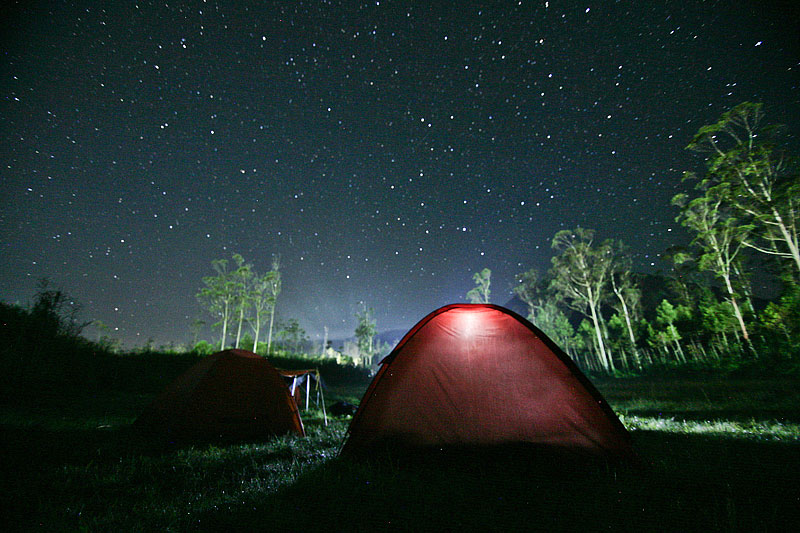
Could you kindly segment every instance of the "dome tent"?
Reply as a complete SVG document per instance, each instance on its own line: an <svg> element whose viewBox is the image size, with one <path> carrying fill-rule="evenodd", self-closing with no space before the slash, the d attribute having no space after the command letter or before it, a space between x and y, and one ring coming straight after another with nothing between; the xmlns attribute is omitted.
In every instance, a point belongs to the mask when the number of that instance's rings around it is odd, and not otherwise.
<svg viewBox="0 0 800 533"><path fill-rule="evenodd" d="M635 458L629 434L600 394L563 351L527 320L507 309L489 304L452 304L433 311L408 332L381 364L381 368L367 390L350 426L341 455L358 455L383 445L410 447L479 446L522 443L613 458Z"/></svg>
<svg viewBox="0 0 800 533"><path fill-rule="evenodd" d="M165 436L171 440L214 439L250 439L290 433L305 435L297 407L283 379L267 360L254 353L237 349L230 349L207 356L174 380L148 407L134 423L135 427L147 433Z"/></svg>

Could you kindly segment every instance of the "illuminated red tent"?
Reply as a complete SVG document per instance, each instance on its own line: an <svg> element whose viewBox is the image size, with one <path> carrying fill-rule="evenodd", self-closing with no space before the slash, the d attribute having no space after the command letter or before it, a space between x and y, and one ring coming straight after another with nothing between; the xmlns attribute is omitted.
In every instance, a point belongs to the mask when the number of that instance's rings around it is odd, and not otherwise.
<svg viewBox="0 0 800 533"><path fill-rule="evenodd" d="M163 435L176 440L206 438L243 439L266 437L288 433L305 435L297 408L282 377L263 357L245 350L231 349L212 354L191 367L168 386L164 390L135 422L135 426L145 431Z"/></svg>
<svg viewBox="0 0 800 533"><path fill-rule="evenodd" d="M369 387L351 424L342 454L359 454L381 445L398 445L411 447L481 445L526 443L616 458L634 457L629 434L603 398L563 351L527 320L507 309L490 304L453 304L434 311L413 327L382 362L380 370Z"/></svg>

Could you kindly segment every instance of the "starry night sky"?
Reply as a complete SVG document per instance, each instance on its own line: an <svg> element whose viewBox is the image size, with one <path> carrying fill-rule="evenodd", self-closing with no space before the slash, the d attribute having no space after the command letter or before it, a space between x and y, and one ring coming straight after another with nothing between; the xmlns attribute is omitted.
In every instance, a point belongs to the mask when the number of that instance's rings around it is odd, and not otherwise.
<svg viewBox="0 0 800 533"><path fill-rule="evenodd" d="M438 306L464 300L475 271L491 267L494 304L510 299L514 275L530 268L547 269L555 232L580 225L597 230L597 238L619 238L632 247L639 271L665 269L659 254L687 237L675 224L670 198L688 187L680 181L683 170L702 168L702 160L684 149L698 128L745 99L765 103L768 121L788 124L795 135L800 111L800 20L795 2L664 1L340 2L87 1L27 2L0 10L0 255L0 300L28 306L43 276L82 303L84 319L102 319L127 346L190 341L190 322L206 316L194 298L214 260L241 253L260 273L269 269L272 253L281 255L284 289L277 306L280 318L297 318L313 339L321 339L324 325L334 337L352 335L361 302L375 309L378 329L407 328Z"/></svg>

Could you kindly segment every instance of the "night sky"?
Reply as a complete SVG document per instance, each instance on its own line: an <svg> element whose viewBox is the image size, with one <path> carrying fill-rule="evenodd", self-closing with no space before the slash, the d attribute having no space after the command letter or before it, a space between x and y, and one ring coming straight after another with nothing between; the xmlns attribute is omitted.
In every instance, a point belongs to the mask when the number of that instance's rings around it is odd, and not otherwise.
<svg viewBox="0 0 800 533"><path fill-rule="evenodd" d="M403 2L87 1L23 3L0 10L0 255L0 300L29 306L40 278L47 277L83 305L82 318L102 320L127 347L191 341L190 324L197 317L212 323L194 298L214 260L240 253L260 272L268 271L273 253L282 256L283 289L277 309L281 319L297 318L312 339L320 340L327 325L332 337L353 335L356 311L365 305L375 308L378 330L407 328L438 306L464 300L476 270L492 268L493 303L503 304L511 297L514 275L530 268L548 269L554 233L580 225L597 230L598 239L619 238L633 248L637 271L665 270L660 253L687 236L676 226L670 197L690 187L681 182L682 171L703 168L700 157L684 149L696 130L742 100L764 102L768 121L787 124L796 136L800 105L800 17L793 1L591 1Z"/></svg>

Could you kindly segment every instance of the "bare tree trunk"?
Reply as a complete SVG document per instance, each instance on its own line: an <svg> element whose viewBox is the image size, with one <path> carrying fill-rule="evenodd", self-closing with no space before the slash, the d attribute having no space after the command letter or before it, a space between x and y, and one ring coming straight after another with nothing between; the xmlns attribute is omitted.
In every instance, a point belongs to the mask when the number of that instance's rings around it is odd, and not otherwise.
<svg viewBox="0 0 800 533"><path fill-rule="evenodd" d="M678 361L684 363L684 365L687 361L681 345L677 338L674 338L674 343L676 348L676 352Z"/></svg>
<svg viewBox="0 0 800 533"><path fill-rule="evenodd" d="M728 294L728 298L734 310L734 314L744 338L749 345L749 335L739 306L735 296L735 292L732 286L730 276L729 274L723 276ZM722 273L726 271L721 268Z"/></svg>
<svg viewBox="0 0 800 533"><path fill-rule="evenodd" d="M244 306L240 305L240 309L238 325L235 346L238 349L240 346L241 333L242 325L244 318Z"/></svg>
<svg viewBox="0 0 800 533"><path fill-rule="evenodd" d="M267 354L271 353L271 344L273 328L275 308L275 305L273 304L270 311L270 322L268 336L268 343Z"/></svg>
<svg viewBox="0 0 800 533"><path fill-rule="evenodd" d="M736 299L731 292L729 295L729 300L734 310L734 314L736 318L745 341L749 341L749 336L740 308Z"/></svg>
<svg viewBox="0 0 800 533"><path fill-rule="evenodd" d="M633 331L631 318L626 304L620 296L625 320L633 355L634 357L634 361L637 367L641 368L640 357L637 349L636 344L635 336Z"/></svg>
<svg viewBox="0 0 800 533"><path fill-rule="evenodd" d="M227 339L227 326L229 318L229 304L226 300L224 307L223 316L223 325L220 349L224 351Z"/></svg>
<svg viewBox="0 0 800 533"><path fill-rule="evenodd" d="M608 357L607 355L602 337L601 327L597 311L594 305L590 304L591 317L596 334L596 338L599 355L599 358L606 371L611 371L615 370L613 363Z"/></svg>
<svg viewBox="0 0 800 533"><path fill-rule="evenodd" d="M258 347L260 328L260 312L258 308L256 308L256 316L255 318L256 322L256 326L254 334L254 339L253 352L257 353Z"/></svg>
<svg viewBox="0 0 800 533"><path fill-rule="evenodd" d="M773 215L780 230L780 232L789 249L791 256L795 263L798 273L800 273L800 250L798 246L796 235L792 236L778 211L773 208Z"/></svg>
<svg viewBox="0 0 800 533"><path fill-rule="evenodd" d="M638 368L641 368L640 357L636 345L635 335L634 335L630 313L626 302L621 290L617 286L614 276L611 276L612 288L620 303L624 318L625 318L626 328L628 333L632 351L634 358L634 362Z"/></svg>

